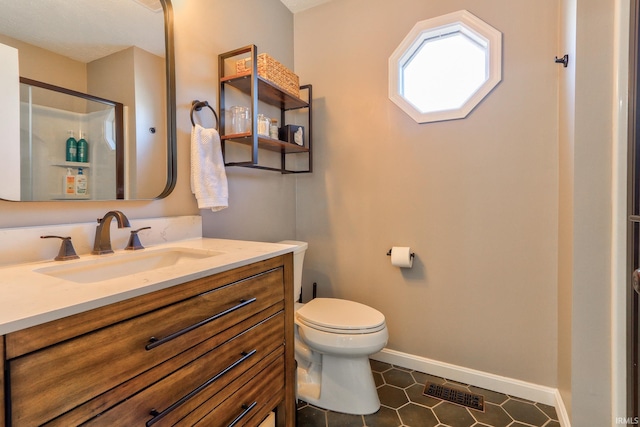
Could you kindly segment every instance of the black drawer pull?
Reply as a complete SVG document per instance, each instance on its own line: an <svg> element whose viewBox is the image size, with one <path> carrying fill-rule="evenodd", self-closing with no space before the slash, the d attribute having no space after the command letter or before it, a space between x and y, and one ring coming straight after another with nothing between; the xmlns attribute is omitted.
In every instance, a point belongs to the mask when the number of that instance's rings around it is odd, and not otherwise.
<svg viewBox="0 0 640 427"><path fill-rule="evenodd" d="M148 343L145 347L146 350L151 350L182 335L198 328L208 323L224 316L248 305L258 300L254 297L247 300L242 299L240 303L228 309L214 315L199 322L167 336L163 338L159 339L155 337L151 337Z"/></svg>
<svg viewBox="0 0 640 427"><path fill-rule="evenodd" d="M147 427L151 426L163 418L168 414L183 404L220 378L227 373L257 353L257 348L248 352L241 352L242 357L237 360L228 366L211 378L172 404L164 410L160 412L155 409L150 410L150 415L154 417L146 422Z"/></svg>
<svg viewBox="0 0 640 427"><path fill-rule="evenodd" d="M228 427L233 427L257 405L257 401L249 405L244 404L241 406L244 411L230 423Z"/></svg>

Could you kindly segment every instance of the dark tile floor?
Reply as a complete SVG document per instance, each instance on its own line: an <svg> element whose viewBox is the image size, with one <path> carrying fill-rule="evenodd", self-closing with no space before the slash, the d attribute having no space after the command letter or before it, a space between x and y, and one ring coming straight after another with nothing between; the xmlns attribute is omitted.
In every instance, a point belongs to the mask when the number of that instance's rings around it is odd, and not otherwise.
<svg viewBox="0 0 640 427"><path fill-rule="evenodd" d="M381 403L381 409L375 414L363 416L348 415L324 410L301 401L298 402L297 427L483 427L560 427L555 409L550 406L463 384L411 370L372 360L371 364ZM479 394L484 396L485 408L484 412L467 408L451 403L423 395L424 386L427 381L439 384L445 384Z"/></svg>

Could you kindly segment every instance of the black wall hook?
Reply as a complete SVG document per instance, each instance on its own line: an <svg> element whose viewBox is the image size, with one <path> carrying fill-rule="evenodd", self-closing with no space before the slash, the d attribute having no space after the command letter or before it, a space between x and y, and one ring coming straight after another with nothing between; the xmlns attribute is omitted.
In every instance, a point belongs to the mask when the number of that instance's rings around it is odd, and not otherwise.
<svg viewBox="0 0 640 427"><path fill-rule="evenodd" d="M561 58L555 57L555 63L563 64L563 67L567 68L569 60L569 56L570 55L566 54Z"/></svg>

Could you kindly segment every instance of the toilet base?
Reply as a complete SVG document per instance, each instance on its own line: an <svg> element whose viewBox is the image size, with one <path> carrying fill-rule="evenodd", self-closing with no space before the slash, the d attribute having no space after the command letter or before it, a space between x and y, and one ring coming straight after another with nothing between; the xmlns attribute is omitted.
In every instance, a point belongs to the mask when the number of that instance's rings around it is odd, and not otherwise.
<svg viewBox="0 0 640 427"><path fill-rule="evenodd" d="M380 404L368 357L336 357L325 354L321 354L321 377L320 384L311 380L305 372L299 372L303 368L298 368L298 398L318 407L336 412L358 415L366 415L378 412Z"/></svg>

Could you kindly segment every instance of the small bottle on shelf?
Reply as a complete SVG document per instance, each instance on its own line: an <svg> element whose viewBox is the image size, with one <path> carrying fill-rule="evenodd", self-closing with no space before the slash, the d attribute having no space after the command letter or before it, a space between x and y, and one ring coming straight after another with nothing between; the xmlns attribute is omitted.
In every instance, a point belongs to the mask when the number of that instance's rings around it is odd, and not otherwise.
<svg viewBox="0 0 640 427"><path fill-rule="evenodd" d="M68 137L66 141L66 161L75 162L77 161L77 141L74 137L74 133L71 129L68 132Z"/></svg>
<svg viewBox="0 0 640 427"><path fill-rule="evenodd" d="M272 117L269 130L269 136L274 139L278 139L279 135L278 120Z"/></svg>
<svg viewBox="0 0 640 427"><path fill-rule="evenodd" d="M76 191L76 186L75 182L76 176L72 174L72 172L71 168L67 168L67 172L66 176L63 177L63 193L66 195L74 195Z"/></svg>
<svg viewBox="0 0 640 427"><path fill-rule="evenodd" d="M80 162L87 163L88 161L88 144L85 138L86 135L82 132L80 132L80 140L78 140L77 145L77 161Z"/></svg>
<svg viewBox="0 0 640 427"><path fill-rule="evenodd" d="M87 176L83 174L83 169L79 167L78 172L78 173L75 178L75 194L78 195L85 196L87 193Z"/></svg>

